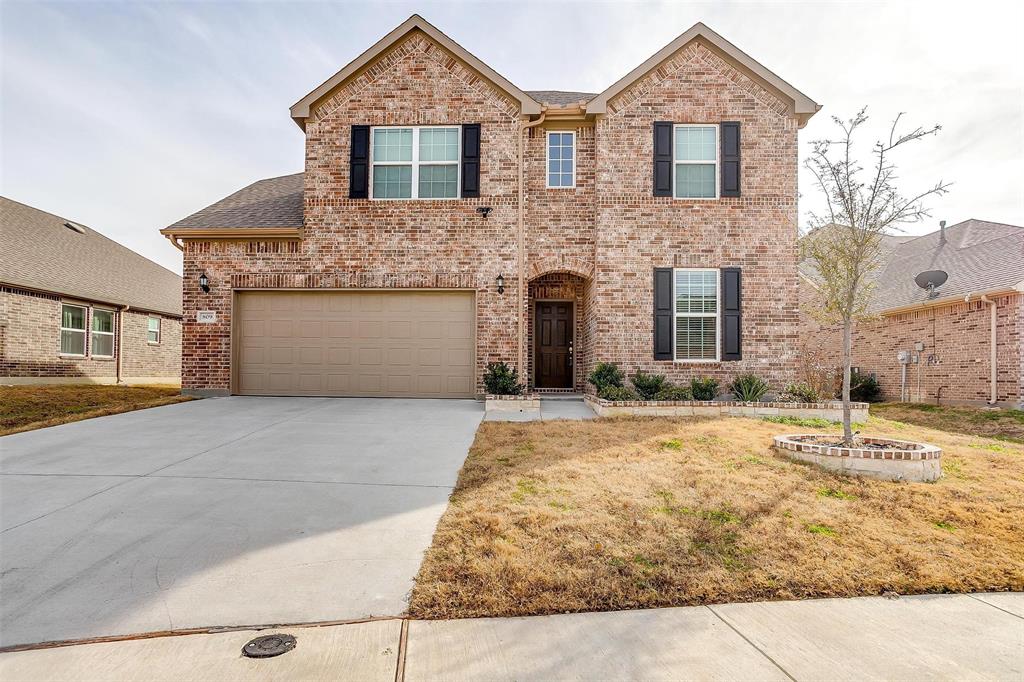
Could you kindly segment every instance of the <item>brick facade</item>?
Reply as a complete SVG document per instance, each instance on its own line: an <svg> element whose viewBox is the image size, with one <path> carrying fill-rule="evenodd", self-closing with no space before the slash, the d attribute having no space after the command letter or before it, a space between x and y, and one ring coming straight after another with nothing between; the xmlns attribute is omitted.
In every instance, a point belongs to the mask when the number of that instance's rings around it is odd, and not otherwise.
<svg viewBox="0 0 1024 682"><path fill-rule="evenodd" d="M925 344L917 363L907 366L906 384L907 400L914 402L984 405L990 398L990 312L988 304L975 300L883 316L854 325L852 365L877 376L885 400L899 401L901 390L901 366L897 359L897 351L904 350L914 352L916 342ZM1024 407L1024 349L1020 340L1024 334L1024 295L994 297L997 307L997 400L1002 406ZM809 348L822 350L836 367L842 366L841 328L821 324L806 312L802 317L802 343ZM801 282L801 296L805 306L813 306L817 294L808 282Z"/></svg>
<svg viewBox="0 0 1024 682"><path fill-rule="evenodd" d="M85 357L65 356L60 354L60 326L62 301L87 307L86 329L91 328L91 317L94 307L111 310L117 307L65 299L59 296L0 286L0 383L113 383L117 378L117 356L122 353L122 379L126 382L147 382L178 383L180 375L181 322L177 317L130 311L115 313L115 333L114 356L110 358L95 357L92 352L90 333L85 333L86 349ZM147 342L148 318L152 315L161 319L162 342L155 346ZM119 331L124 349L117 342Z"/></svg>
<svg viewBox="0 0 1024 682"><path fill-rule="evenodd" d="M577 302L576 384L581 389L595 361L614 361L630 372L640 367L683 380L700 373L725 381L739 372L753 371L780 384L792 379L798 326L796 265L797 123L784 104L697 41L609 103L609 114L578 123L554 122L523 131L518 104L424 34L416 31L401 39L366 68L312 108L306 124L304 232L301 241L184 240L183 387L196 391L231 391L231 318L233 291L246 288L458 288L476 291L478 390L488 361L517 362L519 311L526 310L526 378L532 375L532 307L536 297L567 296ZM350 126L455 124L482 123L481 199L394 201L348 199ZM652 358L652 268L672 265L698 267L743 267L743 361L724 363L655 362ZM742 121L743 197L694 201L652 197L652 125L655 120L686 122ZM546 129L577 132L577 173L575 189L545 188ZM526 292L517 303L518 136L525 146ZM217 311L216 324L195 324L198 310ZM194 283L203 271L210 277L211 293L202 293ZM495 277L505 275L506 293L497 293ZM484 205L494 209L486 219L475 210Z"/></svg>

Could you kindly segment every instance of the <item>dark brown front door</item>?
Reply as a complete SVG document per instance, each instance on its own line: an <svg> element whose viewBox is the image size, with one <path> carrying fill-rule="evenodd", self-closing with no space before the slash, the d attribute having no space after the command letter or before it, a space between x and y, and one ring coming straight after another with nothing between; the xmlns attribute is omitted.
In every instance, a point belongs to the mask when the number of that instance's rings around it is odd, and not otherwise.
<svg viewBox="0 0 1024 682"><path fill-rule="evenodd" d="M573 388L573 302L538 302L536 306L535 345L535 384L537 388Z"/></svg>

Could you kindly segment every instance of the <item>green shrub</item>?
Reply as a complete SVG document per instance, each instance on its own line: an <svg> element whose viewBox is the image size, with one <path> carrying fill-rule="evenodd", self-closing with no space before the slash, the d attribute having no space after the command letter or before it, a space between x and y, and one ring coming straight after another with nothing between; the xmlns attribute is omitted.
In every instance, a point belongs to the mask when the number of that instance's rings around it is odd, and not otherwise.
<svg viewBox="0 0 1024 682"><path fill-rule="evenodd" d="M661 401L685 401L692 400L692 394L689 387L667 384L654 396L654 400Z"/></svg>
<svg viewBox="0 0 1024 682"><path fill-rule="evenodd" d="M880 387L874 375L858 373L851 374L851 384L850 397L852 401L863 402L878 402L880 399Z"/></svg>
<svg viewBox="0 0 1024 682"><path fill-rule="evenodd" d="M809 384L804 382L788 384L780 397L780 402L815 403L820 401L821 397L816 390Z"/></svg>
<svg viewBox="0 0 1024 682"><path fill-rule="evenodd" d="M705 401L713 400L718 395L719 385L716 379L708 377L696 377L691 380L690 390L694 400Z"/></svg>
<svg viewBox="0 0 1024 682"><path fill-rule="evenodd" d="M598 395L602 399L610 401L634 401L639 399L638 395L630 389L622 386L606 386L599 390Z"/></svg>
<svg viewBox="0 0 1024 682"><path fill-rule="evenodd" d="M653 400L658 393L668 384L665 375L653 374L648 374L638 369L630 378L634 388L640 397L645 400Z"/></svg>
<svg viewBox="0 0 1024 682"><path fill-rule="evenodd" d="M769 388L768 383L756 375L748 373L737 376L729 386L730 391L738 401L747 402L757 402L768 392Z"/></svg>
<svg viewBox="0 0 1024 682"><path fill-rule="evenodd" d="M588 377L588 381L595 386L599 394L604 388L613 387L622 387L624 377L623 373L616 364L600 362L595 367Z"/></svg>
<svg viewBox="0 0 1024 682"><path fill-rule="evenodd" d="M484 382L487 393L491 395L518 395L522 393L523 387L519 382L517 371L504 362L488 363L484 378Z"/></svg>

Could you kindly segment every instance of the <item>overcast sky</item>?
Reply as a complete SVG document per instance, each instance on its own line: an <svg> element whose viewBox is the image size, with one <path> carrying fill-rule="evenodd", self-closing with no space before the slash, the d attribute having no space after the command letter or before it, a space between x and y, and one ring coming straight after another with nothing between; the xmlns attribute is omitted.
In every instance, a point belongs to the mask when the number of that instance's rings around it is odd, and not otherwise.
<svg viewBox="0 0 1024 682"><path fill-rule="evenodd" d="M1024 40L1024 2L747 3L473 3L19 2L3 0L0 85L0 194L90 226L180 273L180 254L156 231L257 179L303 170L303 134L288 116L288 107L416 11L521 88L601 91L697 21L704 22L825 107L801 132L801 159L808 154L810 140L833 134L830 116L850 117L862 104L870 106L873 139L897 112L906 111L908 123L944 126L938 137L921 143L901 157L901 180L908 193L941 179L955 182L950 195L931 202L934 220L907 228L913 234L932 231L940 218L952 224L970 217L1024 225ZM809 176L801 173L801 219L816 196Z"/></svg>

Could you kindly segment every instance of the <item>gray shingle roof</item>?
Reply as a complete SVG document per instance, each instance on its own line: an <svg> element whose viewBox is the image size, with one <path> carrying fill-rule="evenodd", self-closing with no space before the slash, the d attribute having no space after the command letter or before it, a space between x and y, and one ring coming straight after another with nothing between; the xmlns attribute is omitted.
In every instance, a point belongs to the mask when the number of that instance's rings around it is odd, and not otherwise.
<svg viewBox="0 0 1024 682"><path fill-rule="evenodd" d="M170 229L191 228L271 228L290 227L301 228L303 224L303 172L284 176L260 180L171 225Z"/></svg>
<svg viewBox="0 0 1024 682"><path fill-rule="evenodd" d="M926 291L916 286L914 279L917 274L930 270L942 270L948 273L948 281L938 288L938 298L959 297L995 289L1016 287L1024 281L1024 227L971 219L946 228L946 244L940 244L940 231L913 238L890 237L884 247L883 266L876 271L875 286L870 309L874 313L926 303L929 299ZM800 271L814 281L816 275L811 264L805 261Z"/></svg>
<svg viewBox="0 0 1024 682"><path fill-rule="evenodd" d="M586 102L597 96L597 93L590 93L570 91L542 90L524 92L541 104L548 104L556 106L564 106L578 103L582 101Z"/></svg>
<svg viewBox="0 0 1024 682"><path fill-rule="evenodd" d="M125 305L153 312L181 315L182 277L170 271L86 226L0 196L0 280L5 284L108 304ZM76 229L67 228L64 223L71 223Z"/></svg>

